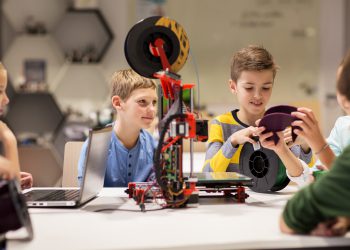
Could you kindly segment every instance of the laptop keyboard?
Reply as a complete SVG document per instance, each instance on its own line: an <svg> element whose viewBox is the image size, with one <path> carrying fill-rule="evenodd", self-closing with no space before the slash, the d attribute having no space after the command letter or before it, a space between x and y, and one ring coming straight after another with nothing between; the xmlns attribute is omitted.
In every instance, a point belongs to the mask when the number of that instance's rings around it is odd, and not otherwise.
<svg viewBox="0 0 350 250"><path fill-rule="evenodd" d="M44 201L58 201L75 200L79 197L80 191L81 190L34 190L36 191L29 192L25 194L25 196L27 200Z"/></svg>

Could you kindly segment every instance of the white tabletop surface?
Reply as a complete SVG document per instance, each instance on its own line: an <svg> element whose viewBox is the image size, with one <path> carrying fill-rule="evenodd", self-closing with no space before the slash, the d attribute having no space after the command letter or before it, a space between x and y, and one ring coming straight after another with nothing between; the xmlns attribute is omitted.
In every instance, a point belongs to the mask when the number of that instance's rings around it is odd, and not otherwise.
<svg viewBox="0 0 350 250"><path fill-rule="evenodd" d="M350 245L350 233L345 237L330 238L303 236L291 236L280 233L278 225L278 219L287 200L296 190L296 186L289 186L276 194L261 194L248 191L250 196L244 204L236 203L233 199L223 198L200 198L200 205L195 208L169 209L160 209L155 205L150 204L146 208L152 211L141 212L133 200L128 199L122 188L106 188L100 193L99 197L80 209L29 209L34 228L34 241L28 242L8 241L8 250L19 249L146 249L212 249L293 248L298 247Z"/></svg>

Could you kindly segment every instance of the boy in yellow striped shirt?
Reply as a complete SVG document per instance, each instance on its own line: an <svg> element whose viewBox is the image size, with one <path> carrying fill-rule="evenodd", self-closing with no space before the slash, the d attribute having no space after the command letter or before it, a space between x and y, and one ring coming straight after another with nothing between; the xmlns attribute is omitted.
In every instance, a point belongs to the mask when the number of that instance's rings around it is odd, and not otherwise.
<svg viewBox="0 0 350 250"><path fill-rule="evenodd" d="M312 157L312 153L309 147L304 142L300 142L300 145L295 145L289 148L285 142L283 132L277 133L281 139L276 146L273 141L267 140L273 133L262 133L265 128L261 127L256 127L256 122L263 117L266 107L271 95L275 77L278 67L275 63L271 54L264 47L252 45L235 53L232 59L231 66L231 78L229 81L230 92L237 97L239 108L218 116L212 120L209 132L208 147L206 154L206 160L203 169L204 172L239 172L239 160L242 147L244 143L249 142L254 144L253 136L259 136L259 140L262 146L275 151L286 167L288 177L301 186L307 183L309 168L306 163L311 163Z"/></svg>

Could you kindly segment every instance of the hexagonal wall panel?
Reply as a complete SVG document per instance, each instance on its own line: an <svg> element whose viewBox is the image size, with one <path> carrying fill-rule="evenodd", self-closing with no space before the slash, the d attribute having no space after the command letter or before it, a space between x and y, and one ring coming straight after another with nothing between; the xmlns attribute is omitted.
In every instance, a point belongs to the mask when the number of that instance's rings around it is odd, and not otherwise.
<svg viewBox="0 0 350 250"><path fill-rule="evenodd" d="M3 17L1 23L1 34L2 52L7 50L13 42L16 36L16 32L11 25L6 17L7 16L1 16Z"/></svg>
<svg viewBox="0 0 350 250"><path fill-rule="evenodd" d="M19 151L19 157L21 169L22 171L29 172L33 175L34 182L33 186L41 186L46 187L55 186L59 186L62 174L62 162L58 159L57 154L53 148L49 145L45 146L33 145L26 145L24 146L20 145L18 149Z"/></svg>
<svg viewBox="0 0 350 250"><path fill-rule="evenodd" d="M62 77L57 84L56 88L52 90L61 107L65 110L69 108L80 111L87 116L91 112L101 109L107 101L109 103L109 91L106 79L103 76L99 67L99 66L89 64L85 65L81 64L73 64L68 66Z"/></svg>
<svg viewBox="0 0 350 250"><path fill-rule="evenodd" d="M33 17L34 25L36 21L43 24L47 31L51 31L58 21L63 15L66 10L67 6L67 1L47 0L25 0L27 1L19 0L11 0L7 1L3 1L3 10L4 14L9 20L14 29L18 32L22 32L25 30L25 26L28 22L30 17Z"/></svg>
<svg viewBox="0 0 350 250"><path fill-rule="evenodd" d="M124 51L124 42L130 28L130 16L129 12L130 4L128 0L122 1L99 1L99 7L104 17L110 25L111 30L114 34L114 38L108 51L103 58L101 62L101 65L105 73L104 73L106 78L110 78L113 72L117 69L130 68L125 58ZM118 15L114 14L116 9L119 11Z"/></svg>
<svg viewBox="0 0 350 250"><path fill-rule="evenodd" d="M49 135L53 133L63 121L64 117L52 95L47 93L17 93L14 99L10 104L8 112L5 118L6 122L14 132L16 136L21 137L24 135L28 134L32 137Z"/></svg>
<svg viewBox="0 0 350 250"><path fill-rule="evenodd" d="M58 43L59 43L68 59L73 62L82 62L86 63L93 62L99 62L107 50L113 38L113 34L107 23L99 10L69 10L63 17L55 30L54 35Z"/></svg>
<svg viewBox="0 0 350 250"><path fill-rule="evenodd" d="M30 60L42 60L46 61L46 73L45 71L46 79L46 83L50 84L55 78L60 69L64 62L64 58L60 50L55 42L52 37L47 35L41 36L34 36L22 35L17 37L12 45L6 53L4 57L4 63L9 73L13 82L15 88L18 88L20 84L24 82L24 62L29 59Z"/></svg>

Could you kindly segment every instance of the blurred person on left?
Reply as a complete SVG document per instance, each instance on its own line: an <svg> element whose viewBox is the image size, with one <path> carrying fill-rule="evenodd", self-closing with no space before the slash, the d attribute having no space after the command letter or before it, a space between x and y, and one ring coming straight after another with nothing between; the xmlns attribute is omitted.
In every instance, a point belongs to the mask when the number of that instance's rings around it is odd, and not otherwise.
<svg viewBox="0 0 350 250"><path fill-rule="evenodd" d="M20 167L18 153L16 136L13 133L4 122L0 121L0 141L3 146L3 158L7 159L9 162L4 161L0 162L4 164L2 176L6 179L12 179L14 173L14 177L20 180L21 185L22 189L29 188L33 185L33 178L31 174L26 172L20 172ZM9 99L6 93L7 83L7 71L4 67L0 61L0 116L2 116L4 111L5 106L9 103ZM5 169L7 169L6 174Z"/></svg>

